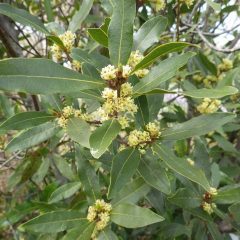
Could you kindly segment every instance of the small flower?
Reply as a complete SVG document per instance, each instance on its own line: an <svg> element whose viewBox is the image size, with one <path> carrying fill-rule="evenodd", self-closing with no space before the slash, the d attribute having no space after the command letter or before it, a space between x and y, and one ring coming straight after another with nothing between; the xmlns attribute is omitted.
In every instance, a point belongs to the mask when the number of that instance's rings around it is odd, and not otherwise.
<svg viewBox="0 0 240 240"><path fill-rule="evenodd" d="M118 116L118 121L120 124L123 130L124 129L126 128L129 127L129 119L128 118L124 116L120 116L119 118Z"/></svg>
<svg viewBox="0 0 240 240"><path fill-rule="evenodd" d="M217 189L212 187L210 187L209 192L210 194L215 196L216 195L218 194Z"/></svg>
<svg viewBox="0 0 240 240"><path fill-rule="evenodd" d="M113 90L109 88L104 88L104 90L102 92L102 97L105 99L116 99L117 97L117 91Z"/></svg>
<svg viewBox="0 0 240 240"><path fill-rule="evenodd" d="M105 67L101 70L101 78L105 80L111 80L116 78L117 76L118 69L116 68L112 65L109 65Z"/></svg>
<svg viewBox="0 0 240 240"><path fill-rule="evenodd" d="M149 70L147 69L141 69L136 71L135 70L135 75L140 78L142 78L146 76L149 72Z"/></svg>
<svg viewBox="0 0 240 240"><path fill-rule="evenodd" d="M186 4L188 8L193 5L194 1L195 0L181 0L179 1Z"/></svg>
<svg viewBox="0 0 240 240"><path fill-rule="evenodd" d="M187 157L187 162L192 166L196 165L195 164L195 163L192 159L188 158Z"/></svg>
<svg viewBox="0 0 240 240"><path fill-rule="evenodd" d="M204 77L199 74L197 74L193 76L193 80L199 83L202 82L203 78Z"/></svg>
<svg viewBox="0 0 240 240"><path fill-rule="evenodd" d="M149 123L145 126L147 131L150 133L151 138L157 138L161 135L159 123L157 122L151 122Z"/></svg>
<svg viewBox="0 0 240 240"><path fill-rule="evenodd" d="M131 53L131 54L128 61L128 64L133 68L141 61L142 61L144 57L142 53L141 54L139 50L137 50L132 52Z"/></svg>
<svg viewBox="0 0 240 240"><path fill-rule="evenodd" d="M59 37L63 43L64 46L67 52L70 53L73 47L76 36L75 34L70 31L67 31L63 34L59 35Z"/></svg>
<svg viewBox="0 0 240 240"><path fill-rule="evenodd" d="M79 61L75 60L73 60L72 65L72 69L76 71L79 71L81 67L81 63Z"/></svg>
<svg viewBox="0 0 240 240"><path fill-rule="evenodd" d="M214 212L214 208L216 208L216 204L212 203L210 203L204 202L202 205L203 210L205 211L210 215Z"/></svg>
<svg viewBox="0 0 240 240"><path fill-rule="evenodd" d="M132 94L133 87L132 86L130 83L125 83L121 85L121 96L124 97L131 96Z"/></svg>
<svg viewBox="0 0 240 240"><path fill-rule="evenodd" d="M140 148L142 148L146 146L149 141L150 143L151 139L149 132L145 131L134 130L132 131L131 131L128 137L128 143L130 147L133 147L140 146Z"/></svg>
<svg viewBox="0 0 240 240"><path fill-rule="evenodd" d="M62 111L62 115L66 118L68 118L72 116L74 114L74 110L72 106L66 106L68 107L64 107Z"/></svg>
<svg viewBox="0 0 240 240"><path fill-rule="evenodd" d="M219 67L217 67L219 72L225 72L231 70L233 67L233 62L229 59L225 58L221 61L223 62L217 66Z"/></svg>
<svg viewBox="0 0 240 240"><path fill-rule="evenodd" d="M201 104L197 106L197 109L200 113L205 114L212 113L216 112L219 108L221 104L221 101L219 100L214 99L212 100L208 98L204 98L202 103Z"/></svg>
<svg viewBox="0 0 240 240"><path fill-rule="evenodd" d="M128 78L129 77L132 70L131 66L127 65L126 65L122 67L122 74L123 78Z"/></svg>

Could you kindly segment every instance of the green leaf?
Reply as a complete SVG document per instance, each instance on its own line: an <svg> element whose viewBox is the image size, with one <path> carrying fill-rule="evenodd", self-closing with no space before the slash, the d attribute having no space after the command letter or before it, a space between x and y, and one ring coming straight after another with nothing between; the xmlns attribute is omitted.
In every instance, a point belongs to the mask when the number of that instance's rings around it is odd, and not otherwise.
<svg viewBox="0 0 240 240"><path fill-rule="evenodd" d="M238 89L234 87L228 86L223 86L225 87L220 87L212 89L207 89L205 88L193 90L183 92L183 95L188 96L194 98L221 98L230 95L236 94L238 91Z"/></svg>
<svg viewBox="0 0 240 240"><path fill-rule="evenodd" d="M85 192L88 198L88 202L90 203L94 203L97 199L99 199L101 195L100 192L100 187L98 177L93 167L89 162L91 155L88 156L86 151L81 148L80 146L76 145L76 157L77 169L79 177L80 180L83 186Z"/></svg>
<svg viewBox="0 0 240 240"><path fill-rule="evenodd" d="M90 148L89 141L89 140L91 133L90 125L84 121L79 118L70 118L67 125L67 132L70 138L74 141L85 147Z"/></svg>
<svg viewBox="0 0 240 240"><path fill-rule="evenodd" d="M163 221L164 219L163 217L157 214L146 208L142 208L136 205L128 204L121 204L113 208L111 215L111 220L118 225L128 228L135 228L142 227L155 223Z"/></svg>
<svg viewBox="0 0 240 240"><path fill-rule="evenodd" d="M161 136L163 140L176 140L188 138L195 136L200 136L208 133L215 130L221 126L231 121L235 118L235 115L230 113L211 113L213 114L202 115L191 119L183 123L177 124L171 128L162 131L162 135Z"/></svg>
<svg viewBox="0 0 240 240"><path fill-rule="evenodd" d="M0 125L0 130L21 130L39 125L52 120L55 118L54 116L44 112L21 112L23 113L19 113L11 117L4 122Z"/></svg>
<svg viewBox="0 0 240 240"><path fill-rule="evenodd" d="M163 160L166 165L171 169L177 173L187 178L192 181L197 183L203 187L206 191L210 191L210 185L203 171L195 166L190 165L185 159L179 158L174 155L168 148L164 146L159 144L155 144L154 146L154 150L161 160Z"/></svg>
<svg viewBox="0 0 240 240"><path fill-rule="evenodd" d="M80 90L93 89L100 88L104 86L103 81L94 79L88 76L82 75L76 72L66 68L50 60L44 59L26 59L16 58L14 59L6 59L0 61L0 89L8 91L16 91L33 93L40 94L66 93L77 92Z"/></svg>
<svg viewBox="0 0 240 240"><path fill-rule="evenodd" d="M167 18L161 16L157 16L155 17L154 17L144 23L134 36L134 47L133 45L134 50L139 50L142 52L143 52L153 45L155 43L159 41L159 38L160 36L166 28L167 24Z"/></svg>
<svg viewBox="0 0 240 240"><path fill-rule="evenodd" d="M99 233L97 240L119 240L118 236L112 231L110 230L112 229L108 228L103 230Z"/></svg>
<svg viewBox="0 0 240 240"><path fill-rule="evenodd" d="M161 56L165 55L169 53L176 52L183 50L186 47L190 46L192 44L181 42L173 42L164 44L161 45L156 47L147 54L142 61L137 64L133 72L134 72L140 69L145 68L152 64L155 61Z"/></svg>
<svg viewBox="0 0 240 240"><path fill-rule="evenodd" d="M240 198L240 184L235 184L237 185L228 186L218 189L218 194L214 196L213 197L214 202L216 202L218 204L232 204L238 202L239 202Z"/></svg>
<svg viewBox="0 0 240 240"><path fill-rule="evenodd" d="M45 10L47 15L48 21L49 22L54 22L54 18L52 9L51 2L50 0L45 0L43 1Z"/></svg>
<svg viewBox="0 0 240 240"><path fill-rule="evenodd" d="M103 25L99 28L90 28L89 27L88 32L90 36L90 37L100 44L107 48L108 46L108 29L110 21L110 18L106 18Z"/></svg>
<svg viewBox="0 0 240 240"><path fill-rule="evenodd" d="M108 43L110 58L113 64L117 66L123 65L127 63L129 57L131 52L133 41L133 25L136 12L136 4L135 0L118 0L113 2L115 3L113 13L109 27L108 36Z"/></svg>
<svg viewBox="0 0 240 240"><path fill-rule="evenodd" d="M174 77L179 68L180 68L185 65L192 56L194 56L194 53L189 52L184 54L169 58L159 63L158 65L151 69L151 71L138 83L134 86L133 90L134 94L140 95L148 92L159 86L162 83Z"/></svg>
<svg viewBox="0 0 240 240"><path fill-rule="evenodd" d="M160 229L160 240L162 236L162 239L174 239L178 237L178 236L185 235L189 237L190 239L191 235L191 226L185 226L181 224L177 223L170 223L168 224L167 224Z"/></svg>
<svg viewBox="0 0 240 240"><path fill-rule="evenodd" d="M146 125L149 121L149 108L148 101L146 96L143 95L135 99L135 103L138 107L138 110L136 114L136 120L139 126L141 127Z"/></svg>
<svg viewBox="0 0 240 240"><path fill-rule="evenodd" d="M51 204L68 198L75 194L80 188L81 187L81 183L79 182L71 182L73 183L68 183L61 186L54 191L51 195L49 199L49 203Z"/></svg>
<svg viewBox="0 0 240 240"><path fill-rule="evenodd" d="M214 63L213 63L201 52L200 51L196 57L199 62L204 69L205 70L206 68L206 71L204 71L205 73L209 73L208 72L214 75L217 75L217 69Z"/></svg>
<svg viewBox="0 0 240 240"><path fill-rule="evenodd" d="M71 181L77 180L76 179L76 178L71 167L71 166L67 161L67 160L59 156L54 156L54 158L53 159L56 166L60 173L66 178Z"/></svg>
<svg viewBox="0 0 240 240"><path fill-rule="evenodd" d="M70 22L68 30L72 31L70 32L75 32L80 28L82 23L88 15L92 7L94 1L92 0L83 0L79 10L75 13L71 21Z"/></svg>
<svg viewBox="0 0 240 240"><path fill-rule="evenodd" d="M49 34L48 30L47 30L42 22L36 17L30 14L26 11L22 9L16 8L8 4L4 3L0 3L0 13L9 17L15 21L20 23L25 26L29 26L32 27L38 31L39 31L45 34Z"/></svg>
<svg viewBox="0 0 240 240"><path fill-rule="evenodd" d="M159 162L151 161L146 160L148 159L142 158L140 164L138 168L139 173L143 178L147 184L166 194L170 194L171 190L170 182L166 173L165 169L160 166Z"/></svg>
<svg viewBox="0 0 240 240"><path fill-rule="evenodd" d="M6 151L12 152L17 151L21 151L34 146L38 144L47 140L56 134L59 130L59 129L56 125L56 123L48 122L43 124L26 130L27 131L22 132L10 141L6 147Z"/></svg>
<svg viewBox="0 0 240 240"><path fill-rule="evenodd" d="M113 158L112 162L112 166L110 176L110 185L108 191L108 198L113 198L131 178L136 171L137 168L140 160L140 155L138 149L134 149L130 148L132 149L126 149L120 152Z"/></svg>
<svg viewBox="0 0 240 240"><path fill-rule="evenodd" d="M119 191L114 198L111 203L114 206L124 202L127 203L137 203L139 200L141 198L147 194L149 192L150 188L141 178L137 178L123 187L122 190Z"/></svg>
<svg viewBox="0 0 240 240"><path fill-rule="evenodd" d="M200 206L202 202L202 196L201 196L192 190L184 188L180 188L182 189L178 189L178 191L173 195L168 198L168 199L171 203L176 205L180 207L185 209L194 208L200 207Z"/></svg>
<svg viewBox="0 0 240 240"><path fill-rule="evenodd" d="M208 230L209 231L211 235L213 240L222 240L223 238L222 233L220 233L218 226L219 225L217 225L213 222L207 222L207 226Z"/></svg>
<svg viewBox="0 0 240 240"><path fill-rule="evenodd" d="M82 216L79 211L69 211L63 210L65 211L59 211L47 213L39 216L19 226L21 227L18 228L34 232L49 233L53 233L60 232L76 227L80 226L87 223L86 217Z"/></svg>
<svg viewBox="0 0 240 240"><path fill-rule="evenodd" d="M120 131L121 130L121 126L118 122L118 121L114 119L115 120L109 120L104 122L103 125L95 130L90 137L91 154L92 154L94 158L99 158L107 149L112 142L116 137Z"/></svg>
<svg viewBox="0 0 240 240"><path fill-rule="evenodd" d="M85 224L73 229L69 230L67 234L61 239L63 240L90 240L91 238L91 236L95 227L95 222L89 223L89 222Z"/></svg>
<svg viewBox="0 0 240 240"><path fill-rule="evenodd" d="M215 11L220 11L221 9L221 5L218 3L216 3L211 0L205 0L208 5L212 7Z"/></svg>
<svg viewBox="0 0 240 240"><path fill-rule="evenodd" d="M233 205L229 207L229 211L231 214L234 220L238 223L240 222L240 202L239 202L235 204L233 204Z"/></svg>

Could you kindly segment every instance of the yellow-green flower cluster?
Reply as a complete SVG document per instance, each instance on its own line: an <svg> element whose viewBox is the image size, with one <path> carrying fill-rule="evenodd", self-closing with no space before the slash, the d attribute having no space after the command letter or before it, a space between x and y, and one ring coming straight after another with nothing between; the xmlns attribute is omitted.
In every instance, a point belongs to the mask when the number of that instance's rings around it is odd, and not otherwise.
<svg viewBox="0 0 240 240"><path fill-rule="evenodd" d="M84 113L83 114L81 110L75 109L71 106L67 106L63 108L61 113L57 120L58 125L63 128L66 128L68 121L71 117L78 117L82 119L82 120L89 121L91 120L91 116L88 114Z"/></svg>
<svg viewBox="0 0 240 240"><path fill-rule="evenodd" d="M128 62L128 64L133 70L137 64L141 61L142 61L144 57L140 52L139 50L132 52L130 56ZM148 74L149 72L149 70L145 68L143 69L141 69L134 72L136 76L140 77L141 78Z"/></svg>
<svg viewBox="0 0 240 240"><path fill-rule="evenodd" d="M130 83L125 83L121 85L120 94L119 98L117 95L117 90L114 90L106 87L102 93L102 97L103 97L105 101L102 106L102 107L97 110L93 115L98 115L98 117L102 121L104 121L108 119L114 118L118 119L119 123L121 124L122 128L123 129L129 126L129 122L130 122L133 116L137 111L137 104L136 106L132 97L132 87Z"/></svg>
<svg viewBox="0 0 240 240"><path fill-rule="evenodd" d="M187 162L192 166L196 165L195 164L195 163L192 159L188 158L187 157Z"/></svg>
<svg viewBox="0 0 240 240"><path fill-rule="evenodd" d="M219 108L221 104L221 101L216 99L204 98L202 103L199 105L197 107L198 112L202 113L203 114L213 113L217 111Z"/></svg>
<svg viewBox="0 0 240 240"><path fill-rule="evenodd" d="M151 4L153 4L153 6L154 6L156 11L160 11L164 9L166 5L165 2L165 0L150 0Z"/></svg>
<svg viewBox="0 0 240 240"><path fill-rule="evenodd" d="M81 63L79 61L75 60L73 60L71 64L73 70L78 71L81 69Z"/></svg>
<svg viewBox="0 0 240 240"><path fill-rule="evenodd" d="M216 196L218 193L217 189L213 187L210 187L210 190L207 192L212 196Z"/></svg>
<svg viewBox="0 0 240 240"><path fill-rule="evenodd" d="M194 0L181 0L179 1L187 5L188 8L192 6L194 2Z"/></svg>
<svg viewBox="0 0 240 240"><path fill-rule="evenodd" d="M111 204L107 203L103 200L96 200L95 204L94 205L89 207L88 209L87 220L90 222L92 222L96 221L96 230L99 231L103 230L106 227L110 220L110 215L112 208Z"/></svg>
<svg viewBox="0 0 240 240"><path fill-rule="evenodd" d="M216 204L215 203L211 203L203 202L202 207L204 211L205 211L210 215L213 213L215 208L216 208Z"/></svg>
<svg viewBox="0 0 240 240"><path fill-rule="evenodd" d="M146 130L144 131L139 130L135 130L131 131L128 137L128 145L131 147L137 147L141 150L143 150L147 145L152 143L155 140L161 135L160 128L159 124L156 122L150 122L145 126Z"/></svg>
<svg viewBox="0 0 240 240"><path fill-rule="evenodd" d="M231 70L233 67L233 62L229 59L225 58L221 61L223 62L219 64L217 68L219 72L225 72Z"/></svg>
<svg viewBox="0 0 240 240"><path fill-rule="evenodd" d="M51 47L52 55L53 53L53 58L57 60L61 60L64 52L70 53L73 47L76 36L75 34L70 31L67 31L63 34L59 35L59 37L62 42L64 46L64 49L60 46L56 44L52 44L54 45Z"/></svg>

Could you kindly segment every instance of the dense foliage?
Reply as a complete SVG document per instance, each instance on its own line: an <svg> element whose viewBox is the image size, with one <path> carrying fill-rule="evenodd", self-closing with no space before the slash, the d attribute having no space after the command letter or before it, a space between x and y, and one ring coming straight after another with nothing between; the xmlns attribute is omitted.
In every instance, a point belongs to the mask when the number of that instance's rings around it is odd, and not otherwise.
<svg viewBox="0 0 240 240"><path fill-rule="evenodd" d="M76 240L155 239L181 239L208 240L230 239L240 235L240 180L239 175L240 143L239 90L240 86L239 23L239 7L235 1L189 0L136 0L29 1L0 2L0 85L0 139L2 149L0 163L1 184L0 189L0 239Z"/></svg>

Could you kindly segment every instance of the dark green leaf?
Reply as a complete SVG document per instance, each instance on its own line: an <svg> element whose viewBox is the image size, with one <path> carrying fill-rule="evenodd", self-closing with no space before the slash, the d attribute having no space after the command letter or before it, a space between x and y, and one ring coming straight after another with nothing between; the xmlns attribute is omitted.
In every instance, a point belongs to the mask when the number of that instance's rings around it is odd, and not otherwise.
<svg viewBox="0 0 240 240"><path fill-rule="evenodd" d="M122 188L130 179L136 171L137 168L140 160L140 155L138 150L136 149L127 149L120 152L113 158L111 171L110 178L110 185L108 191L108 198L113 198Z"/></svg>
<svg viewBox="0 0 240 240"><path fill-rule="evenodd" d="M116 137L120 131L121 130L121 126L118 122L117 120L108 120L103 123L103 125L95 130L90 137L90 142L91 152L93 156L93 157L98 158L104 153L112 142Z"/></svg>
<svg viewBox="0 0 240 240"><path fill-rule="evenodd" d="M23 112L15 115L8 119L0 125L0 130L21 130L39 125L52 120L55 118L54 116L44 112Z"/></svg>
<svg viewBox="0 0 240 240"><path fill-rule="evenodd" d="M133 24L136 12L136 4L135 0L116 0L114 5L113 14L109 27L108 36L109 37L108 41L110 58L113 64L117 66L123 65L127 63L129 57L131 52L133 41Z"/></svg>
<svg viewBox="0 0 240 240"><path fill-rule="evenodd" d="M142 208L136 205L128 204L120 204L113 208L111 215L111 220L115 223L121 226L128 228L135 228L142 227L155 223L160 222L164 220L164 218L157 214L146 208Z"/></svg>
<svg viewBox="0 0 240 240"><path fill-rule="evenodd" d="M6 151L12 152L17 151L21 151L34 146L38 144L47 140L56 134L59 130L59 129L56 125L56 123L48 122L43 124L29 129L23 132L22 132L10 141L6 147Z"/></svg>
<svg viewBox="0 0 240 240"><path fill-rule="evenodd" d="M197 183L203 187L206 191L210 191L210 185L203 171L195 166L190 165L185 159L179 158L174 155L168 148L164 146L159 144L155 144L154 147L154 151L158 154L159 158L163 160L166 165L171 169L177 173L191 180L192 181Z"/></svg>

